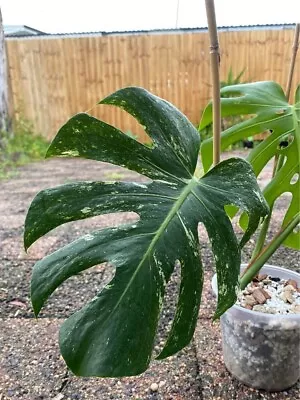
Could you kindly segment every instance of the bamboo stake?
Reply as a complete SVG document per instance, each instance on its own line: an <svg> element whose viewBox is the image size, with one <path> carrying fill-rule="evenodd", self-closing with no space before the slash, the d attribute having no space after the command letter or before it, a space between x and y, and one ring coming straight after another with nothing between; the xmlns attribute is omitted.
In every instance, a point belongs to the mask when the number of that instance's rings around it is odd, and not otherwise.
<svg viewBox="0 0 300 400"><path fill-rule="evenodd" d="M292 50L292 55L291 60L289 74L286 89L286 96L288 101L289 101L291 89L292 82L297 53L299 46L300 22L296 24L294 39Z"/></svg>
<svg viewBox="0 0 300 400"><path fill-rule="evenodd" d="M210 40L210 50L211 68L211 72L213 91L213 99L212 103L213 111L213 164L216 165L220 162L221 142L221 116L220 93L220 84L219 69L220 59L219 46L216 22L215 9L214 4L214 0L205 0L207 18L208 24L208 28Z"/></svg>

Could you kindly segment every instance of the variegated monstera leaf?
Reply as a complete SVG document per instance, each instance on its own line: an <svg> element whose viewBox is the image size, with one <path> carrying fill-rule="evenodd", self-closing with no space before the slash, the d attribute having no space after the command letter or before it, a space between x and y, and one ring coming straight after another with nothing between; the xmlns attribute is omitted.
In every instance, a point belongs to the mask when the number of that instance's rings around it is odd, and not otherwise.
<svg viewBox="0 0 300 400"><path fill-rule="evenodd" d="M251 151L247 159L251 164L257 177L270 160L280 156L283 165L278 172L270 181L263 191L265 198L271 207L283 193L290 193L292 198L282 222L282 228L286 227L299 213L300 193L300 85L296 91L294 104L289 104L281 87L275 82L267 81L229 86L221 89L221 95L226 97L221 99L222 116L251 115L249 118L227 129L222 134L221 141L222 151L234 143L250 136L264 132L269 132L269 136ZM205 172L212 166L212 139L203 142L201 148L201 154ZM285 241L285 245L295 249L300 249L300 231L292 231ZM200 125L200 130L212 123L212 106L210 103L205 110Z"/></svg>
<svg viewBox="0 0 300 400"><path fill-rule="evenodd" d="M267 207L257 185L256 180L249 163L241 159L235 158L222 162L199 180L194 176L199 150L199 136L197 131L184 115L169 103L140 88L125 88L111 95L101 102L121 107L137 119L152 139L152 146L146 146L127 136L115 128L86 114L79 114L70 119L60 130L50 146L47 156L73 156L108 162L133 170L151 179L151 183L101 182L79 182L44 190L35 197L28 212L25 227L25 248L50 231L63 223L107 213L133 211L139 215L139 221L131 224L99 230L86 235L39 261L34 267L31 286L32 302L36 315L54 290L70 277L97 264L108 262L116 271L113 279L94 299L64 322L60 331L60 348L66 363L75 374L86 376L113 376L136 375L146 370L150 361L160 312L167 283L173 271L176 259L181 263L181 284L175 317L164 348L158 358L163 358L174 354L188 344L192 337L197 319L202 289L203 272L198 250L198 223L202 222L205 226L211 242L218 276L219 294L216 316L220 315L235 302L240 262L240 246L247 241L256 228L260 220L267 212ZM241 244L238 243L224 208L227 204L235 204L249 214L249 224Z"/></svg>

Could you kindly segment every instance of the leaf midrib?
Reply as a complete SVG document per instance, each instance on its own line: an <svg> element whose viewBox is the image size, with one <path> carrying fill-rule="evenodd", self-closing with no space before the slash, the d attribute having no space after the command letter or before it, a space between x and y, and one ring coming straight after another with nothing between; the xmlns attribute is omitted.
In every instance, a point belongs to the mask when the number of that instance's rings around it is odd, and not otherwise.
<svg viewBox="0 0 300 400"><path fill-rule="evenodd" d="M160 239L161 235L173 218L190 193L192 193L193 189L199 182L194 176L188 184L184 189L160 226L152 240L149 246L142 259L138 265L136 269L122 294L120 298L110 313L110 317L112 316L122 301L133 282L135 278L139 272L148 256L150 255L156 243Z"/></svg>

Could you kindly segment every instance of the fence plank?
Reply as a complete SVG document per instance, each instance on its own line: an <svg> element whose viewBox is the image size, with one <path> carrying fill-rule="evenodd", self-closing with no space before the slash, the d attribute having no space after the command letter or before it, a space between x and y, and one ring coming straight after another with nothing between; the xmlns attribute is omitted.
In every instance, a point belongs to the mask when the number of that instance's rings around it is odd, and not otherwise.
<svg viewBox="0 0 300 400"><path fill-rule="evenodd" d="M189 33L92 36L21 39L7 39L7 49L14 107L22 115L32 120L35 130L49 139L53 138L58 128L72 115L78 112L90 110L91 114L112 124L123 130L137 134L142 141L147 140L147 136L133 118L122 111L110 106L95 106L98 101L119 88L132 85L141 86L173 103L186 114L195 125L199 123L201 112L210 98L211 92L209 61L208 37L206 32L187 32ZM220 70L222 80L226 80L230 66L235 76L246 67L243 80L275 80L285 87L288 71L294 31L290 28L269 30L227 31L219 33L222 62ZM296 68L293 84L293 91L300 80L300 68ZM299 53L297 61L299 66Z"/></svg>

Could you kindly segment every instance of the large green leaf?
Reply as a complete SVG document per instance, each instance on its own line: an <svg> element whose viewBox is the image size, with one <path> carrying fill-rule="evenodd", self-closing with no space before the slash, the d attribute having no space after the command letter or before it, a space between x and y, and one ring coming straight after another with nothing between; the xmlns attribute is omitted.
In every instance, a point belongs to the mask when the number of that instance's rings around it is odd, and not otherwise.
<svg viewBox="0 0 300 400"><path fill-rule="evenodd" d="M251 151L247 159L251 164L257 177L271 159L281 154L284 159L284 164L277 174L263 190L265 198L270 206L284 193L288 192L292 194L292 199L282 223L282 227L286 226L299 211L300 197L300 183L299 178L300 164L300 85L296 92L294 105L289 104L282 89L277 83L267 81L229 86L221 89L221 96L227 96L221 99L222 116L237 115L248 115L252 117L222 132L221 146L223 151L237 141L269 130L270 135ZM201 153L205 172L212 166L212 141L209 139L202 143ZM300 248L300 232L292 232L283 244L298 249ZM210 103L205 110L200 125L201 130L212 122L212 107Z"/></svg>
<svg viewBox="0 0 300 400"><path fill-rule="evenodd" d="M198 223L202 222L206 228L212 245L218 277L219 293L216 318L235 303L240 263L240 248L255 230L260 220L267 212L267 207L258 187L249 162L236 158L222 162L199 180L194 176L199 150L199 136L197 130L174 106L140 88L125 88L106 98L102 103L115 105L121 107L131 114L141 123L152 140L152 147L144 146L113 127L86 114L79 114L70 119L60 130L48 150L48 156L74 156L110 162L138 172L150 178L151 182L144 183L108 182L79 182L41 191L34 199L27 214L24 239L26 249L39 238L61 224L105 213L133 211L139 215L139 221L131 224L96 231L79 239L46 257L34 266L31 287L32 302L36 315L54 290L68 278L97 264L108 261L116 270L114 278L92 301L65 321L60 332L60 345L62 354L71 370L76 374L87 376L113 376L134 375L142 372L149 366L159 316L167 283L173 271L176 260L181 264L181 283L176 313L166 344L158 358L163 358L175 353L189 343L193 334L197 318L201 296L203 273L198 248ZM240 245L237 240L223 207L228 204L235 204L249 214L249 225Z"/></svg>

